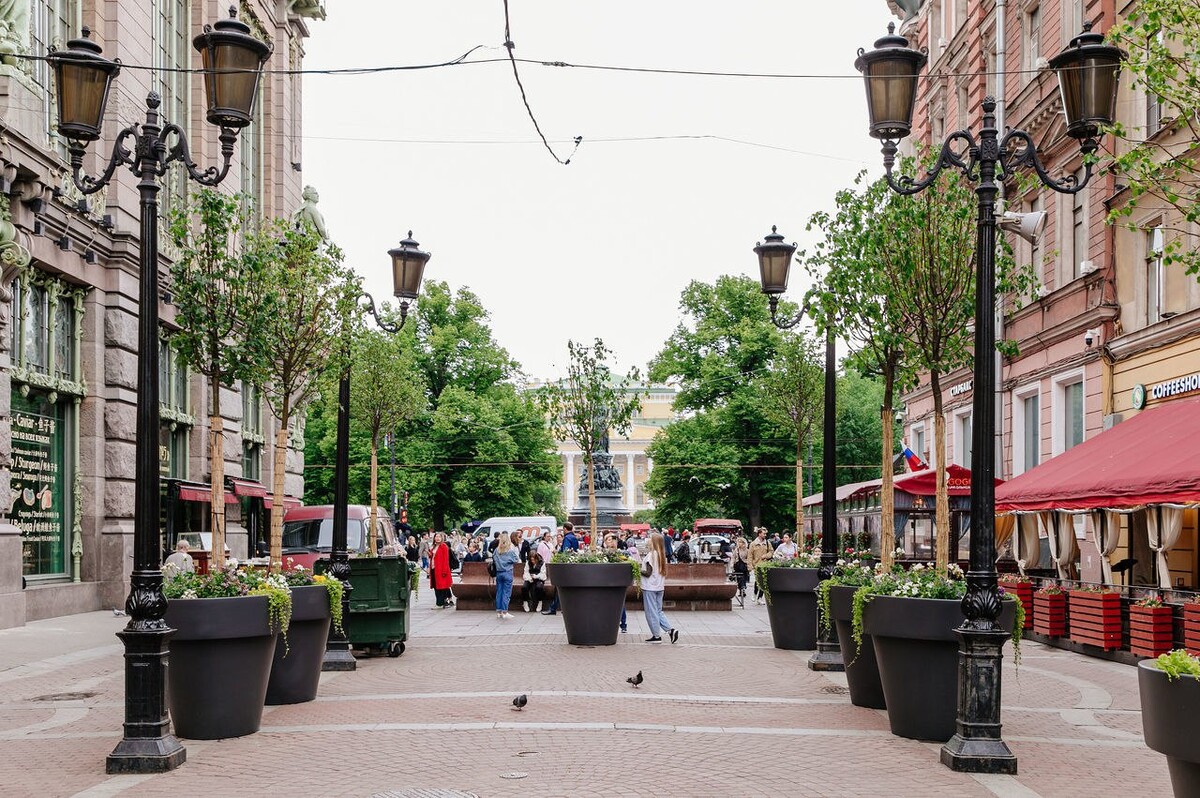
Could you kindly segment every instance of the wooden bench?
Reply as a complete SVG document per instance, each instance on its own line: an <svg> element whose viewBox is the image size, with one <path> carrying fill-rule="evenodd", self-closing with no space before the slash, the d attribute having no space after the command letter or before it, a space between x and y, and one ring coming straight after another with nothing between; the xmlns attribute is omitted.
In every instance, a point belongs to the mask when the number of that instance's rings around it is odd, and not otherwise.
<svg viewBox="0 0 1200 798"><path fill-rule="evenodd" d="M730 611L737 584L729 581L723 563L670 564L664 594L664 609L679 611ZM495 582L487 573L486 562L468 562L463 564L461 581L452 586L456 608L462 610L495 610ZM514 567L514 579L509 610L521 608L523 563L518 562ZM636 585L631 585L626 594L626 610L642 610L642 602ZM544 593L548 601L554 599L555 587L547 580L544 587Z"/></svg>
<svg viewBox="0 0 1200 798"><path fill-rule="evenodd" d="M461 581L452 585L452 592L455 598L455 607L459 610L495 610L495 580L487 574L487 562L464 562L462 566ZM518 561L514 566L514 578L510 601L510 611L520 611L523 593L523 584L524 564ZM544 585L543 594L547 603L552 600L555 594L553 586L547 581Z"/></svg>

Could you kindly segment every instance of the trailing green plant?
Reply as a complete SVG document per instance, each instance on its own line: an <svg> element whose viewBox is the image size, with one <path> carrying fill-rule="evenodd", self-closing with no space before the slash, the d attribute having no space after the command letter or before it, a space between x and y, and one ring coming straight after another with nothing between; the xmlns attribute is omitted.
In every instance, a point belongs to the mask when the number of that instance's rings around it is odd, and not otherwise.
<svg viewBox="0 0 1200 798"><path fill-rule="evenodd" d="M1200 658L1192 655L1183 649L1176 649L1165 654L1159 655L1154 662L1154 666L1165 673L1170 682L1182 676L1200 677Z"/></svg>
<svg viewBox="0 0 1200 798"><path fill-rule="evenodd" d="M855 562L836 566L830 579L823 580L818 584L817 591L819 610L819 622L821 630L825 635L830 633L832 626L832 620L830 598L831 590L834 586L861 587L872 583L876 572L873 568Z"/></svg>
<svg viewBox="0 0 1200 798"><path fill-rule="evenodd" d="M268 599L268 622L281 634L287 652L287 631L291 621L292 605L290 586L286 578L279 574L270 574L257 569L224 568L211 570L207 573L182 572L165 579L163 585L163 595L169 599L224 598L263 595Z"/></svg>
<svg viewBox="0 0 1200 798"><path fill-rule="evenodd" d="M821 564L821 551L819 547L814 549L800 549L796 557L788 559L769 559L758 564L755 569L756 584L760 586L769 606L772 602L767 579L767 570L774 568L793 568L818 569Z"/></svg>
<svg viewBox="0 0 1200 798"><path fill-rule="evenodd" d="M413 568L410 574L410 591L415 594L419 595L420 569Z"/></svg>
<svg viewBox="0 0 1200 798"><path fill-rule="evenodd" d="M294 564L292 558L287 558L288 568L282 572L283 577L290 587L321 586L326 589L330 607L331 621L338 634L344 634L343 626L342 601L344 586L342 582L329 574L315 574L310 570L299 564Z"/></svg>

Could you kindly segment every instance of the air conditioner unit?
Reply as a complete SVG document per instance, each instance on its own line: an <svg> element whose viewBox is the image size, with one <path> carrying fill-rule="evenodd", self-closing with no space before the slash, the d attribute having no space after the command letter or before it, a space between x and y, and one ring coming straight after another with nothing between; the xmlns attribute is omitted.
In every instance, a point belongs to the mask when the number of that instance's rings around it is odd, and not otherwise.
<svg viewBox="0 0 1200 798"><path fill-rule="evenodd" d="M1082 277L1093 273L1097 270L1097 268L1093 260L1082 260L1079 265L1079 272Z"/></svg>

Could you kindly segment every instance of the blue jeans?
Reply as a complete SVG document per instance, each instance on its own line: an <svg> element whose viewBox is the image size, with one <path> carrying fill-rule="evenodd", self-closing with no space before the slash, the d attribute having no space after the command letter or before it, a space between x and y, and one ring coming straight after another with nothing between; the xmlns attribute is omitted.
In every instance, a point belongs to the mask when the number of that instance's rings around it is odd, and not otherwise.
<svg viewBox="0 0 1200 798"><path fill-rule="evenodd" d="M497 612L507 612L509 608L513 578L513 574L511 570L499 570L495 578L496 592L495 604Z"/></svg>
<svg viewBox="0 0 1200 798"><path fill-rule="evenodd" d="M642 589L642 595L643 605L647 623L651 637L660 637L660 630L668 632L673 629L673 625L665 618L662 608L664 591L649 591Z"/></svg>

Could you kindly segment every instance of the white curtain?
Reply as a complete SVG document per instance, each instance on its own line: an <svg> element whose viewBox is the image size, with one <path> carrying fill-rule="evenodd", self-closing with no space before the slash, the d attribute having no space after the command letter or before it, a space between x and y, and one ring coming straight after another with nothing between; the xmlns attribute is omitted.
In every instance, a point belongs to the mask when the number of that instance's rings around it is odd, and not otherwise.
<svg viewBox="0 0 1200 798"><path fill-rule="evenodd" d="M1146 507L1147 528L1150 548L1156 553L1157 567L1160 587L1164 589L1172 588L1167 554L1178 542L1182 529L1183 508L1165 505Z"/></svg>
<svg viewBox="0 0 1200 798"><path fill-rule="evenodd" d="M1097 509L1091 512L1093 539L1101 558L1102 574L1102 581L1106 584L1113 584L1112 569L1109 557L1117 548L1120 537L1120 514L1114 511Z"/></svg>
<svg viewBox="0 0 1200 798"><path fill-rule="evenodd" d="M1026 567L1037 567L1040 556L1040 545L1038 533L1038 515L1030 513L1018 515L1018 532L1014 539L1014 557L1017 561L1019 570L1024 575ZM1022 566L1023 559L1026 563Z"/></svg>
<svg viewBox="0 0 1200 798"><path fill-rule="evenodd" d="M1074 532L1074 525L1071 521L1069 515L1055 511L1045 511L1040 514L1048 534L1047 539L1052 561L1061 579L1069 578L1069 567L1076 557L1078 553Z"/></svg>

